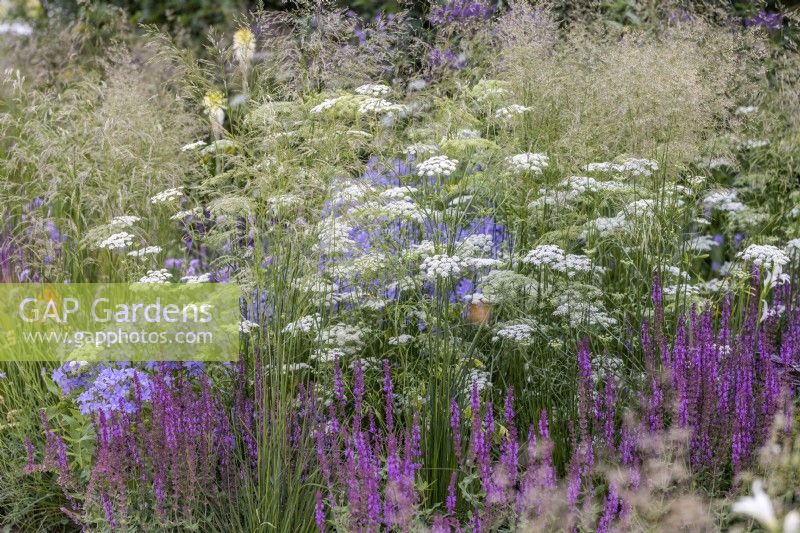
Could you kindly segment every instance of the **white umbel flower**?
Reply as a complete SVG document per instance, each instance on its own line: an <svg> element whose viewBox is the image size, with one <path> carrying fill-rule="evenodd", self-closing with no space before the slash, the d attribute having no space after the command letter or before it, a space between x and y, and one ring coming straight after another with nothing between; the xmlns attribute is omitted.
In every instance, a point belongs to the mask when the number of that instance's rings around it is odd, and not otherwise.
<svg viewBox="0 0 800 533"><path fill-rule="evenodd" d="M787 242L785 249L786 255L795 260L800 259L800 238L796 239L793 239Z"/></svg>
<svg viewBox="0 0 800 533"><path fill-rule="evenodd" d="M247 334L259 328L259 324L258 324L247 319L243 319L239 324L239 332Z"/></svg>
<svg viewBox="0 0 800 533"><path fill-rule="evenodd" d="M557 206L563 209L571 209L574 207L569 203L580 196L580 193L573 191L553 191L549 193L545 191L540 190L541 196L527 205L529 210L536 210L548 206Z"/></svg>
<svg viewBox="0 0 800 533"><path fill-rule="evenodd" d="M139 279L139 283L166 283L172 278L172 274L166 269L160 269L158 270L148 270L146 275Z"/></svg>
<svg viewBox="0 0 800 533"><path fill-rule="evenodd" d="M596 266L592 263L590 258L584 255L571 254L567 254L564 258L563 262L554 266L553 268L558 271L566 273L569 277L573 277L579 273L601 273L605 271L604 267Z"/></svg>
<svg viewBox="0 0 800 533"><path fill-rule="evenodd" d="M408 334L402 334L398 336L393 336L388 339L388 344L395 346L403 345L411 343L414 339L414 337Z"/></svg>
<svg viewBox="0 0 800 533"><path fill-rule="evenodd" d="M417 156L425 154L434 154L439 152L439 146L435 144L415 143L405 148L404 153L410 156Z"/></svg>
<svg viewBox="0 0 800 533"><path fill-rule="evenodd" d="M458 160L450 159L442 154L438 156L434 156L420 163L417 167L417 174L422 177L434 177L439 176L446 177L450 175L455 171L458 164Z"/></svg>
<svg viewBox="0 0 800 533"><path fill-rule="evenodd" d="M562 263L565 258L565 251L556 245L544 244L546 245L540 245L529 251L527 255L522 259L523 263L538 266L545 266L554 267Z"/></svg>
<svg viewBox="0 0 800 533"><path fill-rule="evenodd" d="M604 162L600 162L590 163L583 167L584 171L591 172L608 173L629 174L635 176L649 176L655 171L659 169L658 161L639 158L627 158L622 163Z"/></svg>
<svg viewBox="0 0 800 533"><path fill-rule="evenodd" d="M588 223L589 226L595 228L600 235L605 235L626 229L629 225L629 221L623 216L618 216L612 217L600 217Z"/></svg>
<svg viewBox="0 0 800 533"><path fill-rule="evenodd" d="M319 114L334 107L334 106L345 97L336 97L323 100L321 103L315 106L310 109L310 113L315 114Z"/></svg>
<svg viewBox="0 0 800 533"><path fill-rule="evenodd" d="M488 268L493 268L498 266L502 264L502 261L493 258L477 257L471 257L464 260L465 264L472 270L476 270Z"/></svg>
<svg viewBox="0 0 800 533"><path fill-rule="evenodd" d="M292 333L299 332L308 333L319 328L321 321L321 317L319 314L317 314L304 316L297 320L286 325L281 331L285 333Z"/></svg>
<svg viewBox="0 0 800 533"><path fill-rule="evenodd" d="M207 143L203 140L199 140L185 145L183 145L180 149L180 151L183 152L191 151L204 147Z"/></svg>
<svg viewBox="0 0 800 533"><path fill-rule="evenodd" d="M511 104L511 105L504 107L498 109L495 113L495 118L503 120L509 120L515 117L525 113L531 110L533 108L517 104Z"/></svg>
<svg viewBox="0 0 800 533"><path fill-rule="evenodd" d="M461 139L477 139L481 138L481 134L479 131L472 129L459 129L456 134L456 138Z"/></svg>
<svg viewBox="0 0 800 533"><path fill-rule="evenodd" d="M182 276L181 280L188 284L207 283L211 281L211 273L204 273L199 275L192 275Z"/></svg>
<svg viewBox="0 0 800 533"><path fill-rule="evenodd" d="M766 139L747 139L741 143L741 148L747 150L762 148L768 146L770 143L770 141Z"/></svg>
<svg viewBox="0 0 800 533"><path fill-rule="evenodd" d="M159 204L170 203L178 200L183 197L182 187L177 187L165 190L153 196L150 200L151 204Z"/></svg>
<svg viewBox="0 0 800 533"><path fill-rule="evenodd" d="M457 277L468 267L463 259L458 256L434 255L424 259L421 266L421 270L424 277L430 281L434 281L440 278Z"/></svg>
<svg viewBox="0 0 800 533"><path fill-rule="evenodd" d="M129 215L121 215L113 218L110 222L110 226L121 227L130 227L137 222L141 220L141 218L137 216Z"/></svg>
<svg viewBox="0 0 800 533"><path fill-rule="evenodd" d="M578 193L591 192L598 192L604 189L603 182L587 176L571 176L563 179L560 185Z"/></svg>
<svg viewBox="0 0 800 533"><path fill-rule="evenodd" d="M719 245L712 236L706 235L696 235L687 241L686 246L687 250L698 252L707 252Z"/></svg>
<svg viewBox="0 0 800 533"><path fill-rule="evenodd" d="M171 216L169 220L182 221L188 217L195 217L193 216L202 217L203 215L203 211L202 207L198 207L188 210L182 210Z"/></svg>
<svg viewBox="0 0 800 533"><path fill-rule="evenodd" d="M359 86L355 90L356 94L366 96L379 97L387 95L391 92L391 88L389 86L382 84L367 84Z"/></svg>
<svg viewBox="0 0 800 533"><path fill-rule="evenodd" d="M424 215L422 210L413 202L401 200L389 202L383 207L382 212L390 219L396 219L411 220L421 222L424 220Z"/></svg>
<svg viewBox="0 0 800 533"><path fill-rule="evenodd" d="M583 325L596 326L607 328L615 325L617 321L606 313L602 307L595 303L580 301L564 301L554 310L553 315L556 316L567 317L571 326L576 327Z"/></svg>
<svg viewBox="0 0 800 533"><path fill-rule="evenodd" d="M314 351L309 357L309 359L321 364L329 364L342 359L348 355L345 351L337 348L322 348Z"/></svg>
<svg viewBox="0 0 800 533"><path fill-rule="evenodd" d="M512 172L520 173L529 172L535 175L538 175L542 173L543 169L547 167L549 162L549 158L546 154L525 152L507 158L507 164Z"/></svg>
<svg viewBox="0 0 800 533"><path fill-rule="evenodd" d="M674 296L680 294L686 296L692 296L700 294L702 292L702 288L698 286L694 285L686 284L680 285L668 285L663 288L663 294L666 296Z"/></svg>
<svg viewBox="0 0 800 533"><path fill-rule="evenodd" d="M523 324L515 324L505 325L498 329L492 339L493 342L498 342L502 340L508 340L523 344L530 342L535 331L535 330L531 325L522 323Z"/></svg>
<svg viewBox="0 0 800 533"><path fill-rule="evenodd" d="M158 246L148 246L137 250L131 251L127 253L128 256L143 259L150 255L154 255L160 253L162 250L162 248Z"/></svg>
<svg viewBox="0 0 800 533"><path fill-rule="evenodd" d="M356 249L357 243L349 237L352 228L348 223L338 218L329 218L322 221L318 224L318 243L314 245L314 250L323 252L327 254L343 254Z"/></svg>
<svg viewBox="0 0 800 533"><path fill-rule="evenodd" d="M368 98L358 107L358 112L362 114L398 113L406 111L406 106L400 104L396 104L381 98Z"/></svg>
<svg viewBox="0 0 800 533"><path fill-rule="evenodd" d="M704 207L729 212L738 212L746 209L746 206L737 199L738 193L734 190L724 189L722 190L714 191L706 195L703 200Z"/></svg>
<svg viewBox="0 0 800 533"><path fill-rule="evenodd" d="M412 195L418 191L418 188L407 186L400 186L387 189L381 192L379 196L384 199L391 200L400 200L411 201L413 200Z"/></svg>
<svg viewBox="0 0 800 533"><path fill-rule="evenodd" d="M468 395L472 390L474 386L479 392L486 388L492 388L491 377L491 373L477 369L471 369L467 375L465 391L464 392Z"/></svg>
<svg viewBox="0 0 800 533"><path fill-rule="evenodd" d="M33 34L33 27L26 22L20 21L4 22L0 22L0 35L8 34L16 36L29 36ZM6 7L4 4L3 6L4 10Z"/></svg>
<svg viewBox="0 0 800 533"><path fill-rule="evenodd" d="M358 351L363 345L367 330L360 326L344 324L336 324L319 332L317 340L321 343L341 350L351 355Z"/></svg>
<svg viewBox="0 0 800 533"><path fill-rule="evenodd" d="M492 236L487 234L474 234L467 237L457 245L457 251L460 256L469 257L476 257L488 255L492 252L494 245Z"/></svg>
<svg viewBox="0 0 800 533"><path fill-rule="evenodd" d="M119 232L113 234L106 239L101 241L96 245L100 248L108 249L110 250L126 248L132 244L133 237L130 233L124 232Z"/></svg>
<svg viewBox="0 0 800 533"><path fill-rule="evenodd" d="M781 249L771 245L761 245L753 244L748 247L737 255L747 262L752 263L758 267L774 269L780 269L789 262L789 258Z"/></svg>
<svg viewBox="0 0 800 533"><path fill-rule="evenodd" d="M623 217L630 216L632 217L650 215L653 211L656 205L655 201L651 199L640 199L626 205L617 215L617 217Z"/></svg>
<svg viewBox="0 0 800 533"><path fill-rule="evenodd" d="M735 110L735 114L740 115L746 115L751 114L757 112L759 108L756 106L740 106Z"/></svg>

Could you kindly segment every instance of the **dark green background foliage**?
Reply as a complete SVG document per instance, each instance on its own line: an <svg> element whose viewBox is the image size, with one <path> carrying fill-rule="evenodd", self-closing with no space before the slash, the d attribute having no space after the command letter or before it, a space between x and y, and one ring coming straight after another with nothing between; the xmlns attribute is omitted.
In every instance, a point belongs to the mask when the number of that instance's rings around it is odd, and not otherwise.
<svg viewBox="0 0 800 533"><path fill-rule="evenodd" d="M236 15L260 7L269 10L288 10L296 8L303 1L293 0L169 0L162 1L143 0L113 0L106 2L91 2L96 6L101 3L119 8L126 12L133 23L153 24L175 30L179 29L196 35L205 33L210 26L226 25ZM567 20L573 13L589 10L601 12L606 19L627 25L638 25L649 10L655 9L662 3L657 0L554 0L554 8ZM761 11L782 12L800 5L800 0L761 0L693 0L686 3L695 8L701 5L733 17L750 17ZM390 13L405 9L419 16L427 13L430 2L415 0L338 0L337 4L342 8L350 9L362 16L371 17L381 12ZM75 13L88 2L78 0L41 0L46 12ZM504 0L483 0L502 7ZM443 0L434 4L447 4Z"/></svg>
<svg viewBox="0 0 800 533"><path fill-rule="evenodd" d="M186 31L194 35L203 34L212 26L219 26L227 24L237 15L259 7L269 10L289 10L297 7L299 2L291 0L268 0L258 1L236 0L113 0L106 2L92 2L96 8L100 3L119 8L129 15L130 21L137 24L153 24L171 29ZM421 13L427 6L427 2L405 2L394 0L377 1L365 0L338 1L339 7L351 9L362 16L373 16L380 12L395 12L405 7ZM87 3L77 0L43 0L42 4L47 13L75 14Z"/></svg>

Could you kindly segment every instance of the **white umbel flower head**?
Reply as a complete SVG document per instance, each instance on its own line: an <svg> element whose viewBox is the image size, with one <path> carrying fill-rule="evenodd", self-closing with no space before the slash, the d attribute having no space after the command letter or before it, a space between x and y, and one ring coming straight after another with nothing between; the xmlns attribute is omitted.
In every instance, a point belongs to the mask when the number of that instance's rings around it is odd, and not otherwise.
<svg viewBox="0 0 800 533"><path fill-rule="evenodd" d="M342 359L349 355L344 351L337 348L324 348L315 350L309 357L309 359L321 364L329 364Z"/></svg>
<svg viewBox="0 0 800 533"><path fill-rule="evenodd" d="M160 253L162 250L162 248L158 246L147 246L137 250L131 251L127 253L128 256L143 259L150 255L154 255Z"/></svg>
<svg viewBox="0 0 800 533"><path fill-rule="evenodd" d="M457 251L461 256L468 257L478 257L487 255L492 252L494 245L492 236L487 234L474 234L467 237L457 245Z"/></svg>
<svg viewBox="0 0 800 533"><path fill-rule="evenodd" d="M757 149L765 147L769 145L770 141L766 139L747 139L741 143L741 148L747 150Z"/></svg>
<svg viewBox="0 0 800 533"><path fill-rule="evenodd" d="M800 238L796 239L793 239L787 242L785 249L786 255L795 260L800 259Z"/></svg>
<svg viewBox="0 0 800 533"><path fill-rule="evenodd" d="M511 105L504 107L498 109L495 113L495 118L503 120L509 120L515 117L523 114L531 110L532 108L525 106L517 104L511 104Z"/></svg>
<svg viewBox="0 0 800 533"><path fill-rule="evenodd" d="M357 111L361 114L401 113L406 110L406 106L400 104L396 104L381 98L370 98L366 99L359 107Z"/></svg>
<svg viewBox="0 0 800 533"><path fill-rule="evenodd" d="M738 193L734 190L724 189L711 192L704 197L703 202L704 207L729 212L738 212L746 209L746 206L737 199Z"/></svg>
<svg viewBox="0 0 800 533"><path fill-rule="evenodd" d="M243 319L239 324L239 332L247 334L259 328L259 324L258 324L247 319Z"/></svg>
<svg viewBox="0 0 800 533"><path fill-rule="evenodd" d="M508 340L523 344L530 342L535 331L535 330L531 325L522 323L520 324L513 324L505 325L498 329L492 340L494 342L498 342L502 340Z"/></svg>
<svg viewBox="0 0 800 533"><path fill-rule="evenodd" d="M654 171L658 170L659 166L658 161L639 158L627 158L622 163L604 162L596 162L588 164L582 168L588 172L593 172L627 174L634 176L650 176Z"/></svg>
<svg viewBox="0 0 800 533"><path fill-rule="evenodd" d="M612 217L599 217L588 223L589 226L597 230L600 235L605 235L626 229L629 225L629 221L623 216L618 216Z"/></svg>
<svg viewBox="0 0 800 533"><path fill-rule="evenodd" d="M180 149L180 151L183 152L191 151L204 147L207 143L203 140L199 140L185 145L183 145Z"/></svg>
<svg viewBox="0 0 800 533"><path fill-rule="evenodd" d="M558 271L566 273L569 277L573 277L579 273L601 273L605 271L604 267L594 265L589 257L584 255L572 254L567 254L564 258L563 262L554 266L553 268Z"/></svg>
<svg viewBox="0 0 800 533"><path fill-rule="evenodd" d="M414 339L414 337L408 334L402 334L398 336L393 336L388 339L389 345L397 346L406 344L411 343Z"/></svg>
<svg viewBox="0 0 800 533"><path fill-rule="evenodd" d="M310 109L310 113L315 114L319 114L327 110L332 108L340 101L345 97L336 97L323 100L320 104L318 104Z"/></svg>
<svg viewBox="0 0 800 533"><path fill-rule="evenodd" d="M441 176L446 177L450 175L455 171L458 164L458 160L450 159L442 154L438 156L434 156L420 163L417 167L417 174L422 177L432 177Z"/></svg>
<svg viewBox="0 0 800 533"><path fill-rule="evenodd" d="M757 266L763 268L775 269L780 270L782 266L786 265L789 261L789 257L780 249L771 245L758 245L754 244L749 246L743 251L738 254L744 261L752 263Z"/></svg>
<svg viewBox="0 0 800 533"><path fill-rule="evenodd" d="M178 200L183 197L182 187L177 187L175 188L171 188L164 191L160 192L155 195L151 197L150 201L152 205L170 203Z"/></svg>
<svg viewBox="0 0 800 533"><path fill-rule="evenodd" d="M735 114L740 115L745 115L754 113L758 111L758 107L756 106L740 106L735 110Z"/></svg>
<svg viewBox="0 0 800 533"><path fill-rule="evenodd" d="M123 232L113 234L106 239L101 241L96 245L100 248L108 249L110 250L126 248L132 244L133 236L129 233Z"/></svg>
<svg viewBox="0 0 800 533"><path fill-rule="evenodd" d="M390 201L378 211L389 219L397 219L414 220L420 222L424 220L423 212L414 202L403 200Z"/></svg>
<svg viewBox="0 0 800 533"><path fill-rule="evenodd" d="M308 333L319 328L322 319L318 313L314 315L310 315L304 316L297 320L288 324L283 328L282 332L287 333L301 332Z"/></svg>
<svg viewBox="0 0 800 533"><path fill-rule="evenodd" d="M529 172L535 175L541 174L544 168L548 167L549 159L546 154L525 152L507 158L507 164L512 172L520 173Z"/></svg>
<svg viewBox="0 0 800 533"><path fill-rule="evenodd" d="M687 241L686 246L687 250L698 252L706 252L719 245L713 237L708 235L696 235Z"/></svg>
<svg viewBox="0 0 800 533"><path fill-rule="evenodd" d="M555 267L558 265L563 263L565 259L565 251L556 245L544 244L546 245L540 245L529 251L527 255L522 259L523 263L530 264L536 266L544 266Z"/></svg>
<svg viewBox="0 0 800 533"><path fill-rule="evenodd" d="M609 316L601 306L594 303L583 301L564 301L554 310L553 315L568 318L570 325L573 327L584 325L597 326L608 328L615 325L617 321L613 317Z"/></svg>
<svg viewBox="0 0 800 533"><path fill-rule="evenodd" d="M414 200L411 195L415 194L418 190L417 188L408 186L401 186L397 187L393 187L382 191L379 195L382 199L391 200L401 200L410 202Z"/></svg>
<svg viewBox="0 0 800 533"><path fill-rule="evenodd" d="M171 216L169 220L182 221L190 217L202 217L204 213L202 207L198 207L188 210L182 210Z"/></svg>
<svg viewBox="0 0 800 533"><path fill-rule="evenodd" d="M423 143L415 143L408 146L403 152L407 155L416 157L425 154L436 154L439 150L439 146L435 144Z"/></svg>
<svg viewBox="0 0 800 533"><path fill-rule="evenodd" d="M211 273L204 273L199 275L192 275L182 276L181 280L188 284L209 283L211 280Z"/></svg>
<svg viewBox="0 0 800 533"><path fill-rule="evenodd" d="M359 86L355 90L356 94L366 96L379 97L387 95L390 93L391 89L389 86L382 84L367 84Z"/></svg>
<svg viewBox="0 0 800 533"><path fill-rule="evenodd" d="M33 27L26 22L18 21L14 21L10 22L0 22L0 35L8 34L18 36L29 36L33 34ZM5 4L3 7L6 8Z"/></svg>
<svg viewBox="0 0 800 533"><path fill-rule="evenodd" d="M458 277L468 266L464 260L458 256L434 255L424 259L421 266L421 270L424 277L430 281L434 281L439 278Z"/></svg>
<svg viewBox="0 0 800 533"><path fill-rule="evenodd" d="M356 325L340 324L336 324L319 332L317 340L321 343L341 350L348 354L353 354L360 350L364 343L364 339L368 332L365 328Z"/></svg>
<svg viewBox="0 0 800 533"><path fill-rule="evenodd" d="M481 134L478 130L468 129L459 129L456 134L456 138L461 139L481 139Z"/></svg>
<svg viewBox="0 0 800 533"><path fill-rule="evenodd" d="M471 369L467 375L465 393L469 394L472 390L474 386L479 392L486 388L492 388L491 375L489 372L478 369Z"/></svg>
<svg viewBox="0 0 800 533"><path fill-rule="evenodd" d="M110 222L110 226L121 227L130 227L137 222L141 220L141 218L137 216L129 215L121 215L113 218Z"/></svg>
<svg viewBox="0 0 800 533"><path fill-rule="evenodd" d="M139 283L166 283L172 278L172 274L166 269L160 269L158 270L148 270L146 275L139 279Z"/></svg>

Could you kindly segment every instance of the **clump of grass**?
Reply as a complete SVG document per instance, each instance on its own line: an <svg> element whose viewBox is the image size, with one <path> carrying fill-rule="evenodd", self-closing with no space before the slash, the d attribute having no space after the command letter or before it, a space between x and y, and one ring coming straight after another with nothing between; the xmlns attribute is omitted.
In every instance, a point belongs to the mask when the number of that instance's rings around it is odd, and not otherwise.
<svg viewBox="0 0 800 533"><path fill-rule="evenodd" d="M700 155L729 115L736 97L741 98L751 87L747 75L753 72L765 52L756 46L755 39L745 34L720 30L696 14L688 22L642 30L613 30L592 20L574 20L563 30L548 9L517 2L498 21L501 68L496 76L510 83L521 104L533 107L533 127L528 133L533 142L552 146L565 157L582 160L613 157L624 152L655 156L668 154L674 162L687 162Z"/></svg>

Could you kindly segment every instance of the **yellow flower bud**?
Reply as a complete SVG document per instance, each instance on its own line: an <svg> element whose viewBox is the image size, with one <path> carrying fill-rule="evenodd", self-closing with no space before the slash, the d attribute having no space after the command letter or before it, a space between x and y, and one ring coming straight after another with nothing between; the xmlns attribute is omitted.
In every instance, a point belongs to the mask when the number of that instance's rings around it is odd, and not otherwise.
<svg viewBox="0 0 800 533"><path fill-rule="evenodd" d="M241 28L235 32L233 38L233 47L236 60L243 65L249 63L253 56L255 49L255 37L251 30L247 28Z"/></svg>

